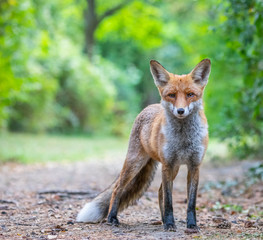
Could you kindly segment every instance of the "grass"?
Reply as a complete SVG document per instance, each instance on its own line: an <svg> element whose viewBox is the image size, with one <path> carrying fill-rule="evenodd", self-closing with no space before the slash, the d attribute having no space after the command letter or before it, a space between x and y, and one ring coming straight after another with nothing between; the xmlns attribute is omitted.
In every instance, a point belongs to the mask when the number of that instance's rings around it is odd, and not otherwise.
<svg viewBox="0 0 263 240"><path fill-rule="evenodd" d="M5 133L0 135L0 162L6 162L11 161L23 163L29 163L53 161L67 161L90 160L104 160L125 157L128 143L128 139L112 137L100 137L66 136L43 135L39 135L19 133Z"/></svg>
<svg viewBox="0 0 263 240"><path fill-rule="evenodd" d="M20 133L2 133L0 136L0 162L11 162L11 161L23 163L31 163L53 161L64 161L93 160L105 161L124 158L126 154L128 143L128 139L109 136L94 137L76 136L69 136L61 135L57 136L53 135L40 135ZM219 162L223 159L228 159L226 144L217 141L212 139L210 141L205 161L217 161Z"/></svg>

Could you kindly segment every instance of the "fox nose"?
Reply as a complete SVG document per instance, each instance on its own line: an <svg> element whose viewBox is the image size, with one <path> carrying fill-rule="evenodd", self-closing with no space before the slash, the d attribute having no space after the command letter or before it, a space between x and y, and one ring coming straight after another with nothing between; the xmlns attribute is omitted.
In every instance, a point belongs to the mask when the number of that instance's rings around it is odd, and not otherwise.
<svg viewBox="0 0 263 240"><path fill-rule="evenodd" d="M184 108L181 108L177 109L178 114L182 115L182 113L183 115L185 111Z"/></svg>

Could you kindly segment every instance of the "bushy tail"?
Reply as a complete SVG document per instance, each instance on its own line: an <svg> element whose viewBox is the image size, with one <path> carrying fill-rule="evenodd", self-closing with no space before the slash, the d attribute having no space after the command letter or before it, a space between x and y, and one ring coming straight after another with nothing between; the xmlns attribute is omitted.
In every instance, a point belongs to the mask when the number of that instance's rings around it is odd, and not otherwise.
<svg viewBox="0 0 263 240"><path fill-rule="evenodd" d="M111 197L114 186L115 181L110 187L101 193L94 199L90 202L85 205L78 214L76 221L78 222L82 222L95 223L99 222L107 216L108 211Z"/></svg>
<svg viewBox="0 0 263 240"><path fill-rule="evenodd" d="M149 186L154 177L158 162L152 159L151 158L148 162L141 170L137 175L125 188L120 200L119 211L121 211L133 203L142 196ZM79 213L77 217L77 222L81 222L96 223L101 221L107 216L109 208L111 197L115 184L116 180L110 187L100 194L94 199L90 202L85 205L84 207Z"/></svg>

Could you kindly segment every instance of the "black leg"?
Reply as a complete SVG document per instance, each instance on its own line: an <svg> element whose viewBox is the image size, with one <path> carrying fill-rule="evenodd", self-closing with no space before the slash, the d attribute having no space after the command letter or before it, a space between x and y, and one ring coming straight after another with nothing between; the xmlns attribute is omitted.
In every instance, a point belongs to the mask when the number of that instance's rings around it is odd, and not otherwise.
<svg viewBox="0 0 263 240"><path fill-rule="evenodd" d="M173 213L172 198L173 177L173 172L171 168L165 168L163 165L162 174L162 178L163 198L163 203L164 207L163 218L164 229L167 230L173 231L176 229L175 226Z"/></svg>
<svg viewBox="0 0 263 240"><path fill-rule="evenodd" d="M187 185L188 199L187 218L187 228L198 228L196 222L196 198L198 186L199 178L199 167L193 166L189 167L188 168Z"/></svg>

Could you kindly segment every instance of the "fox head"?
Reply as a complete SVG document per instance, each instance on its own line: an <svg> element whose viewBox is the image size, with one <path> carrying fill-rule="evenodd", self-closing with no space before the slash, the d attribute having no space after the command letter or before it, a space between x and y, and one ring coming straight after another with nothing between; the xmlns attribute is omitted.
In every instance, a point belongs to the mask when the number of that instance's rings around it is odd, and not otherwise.
<svg viewBox="0 0 263 240"><path fill-rule="evenodd" d="M165 109L166 109L176 117L179 119L185 118L189 115L194 111L202 107L202 98L204 89L207 83L211 68L211 63L209 59L203 59L189 74L183 75L179 75L173 74L169 72L158 62L154 60L150 60L150 68L155 84L159 91L161 98L161 103Z"/></svg>

